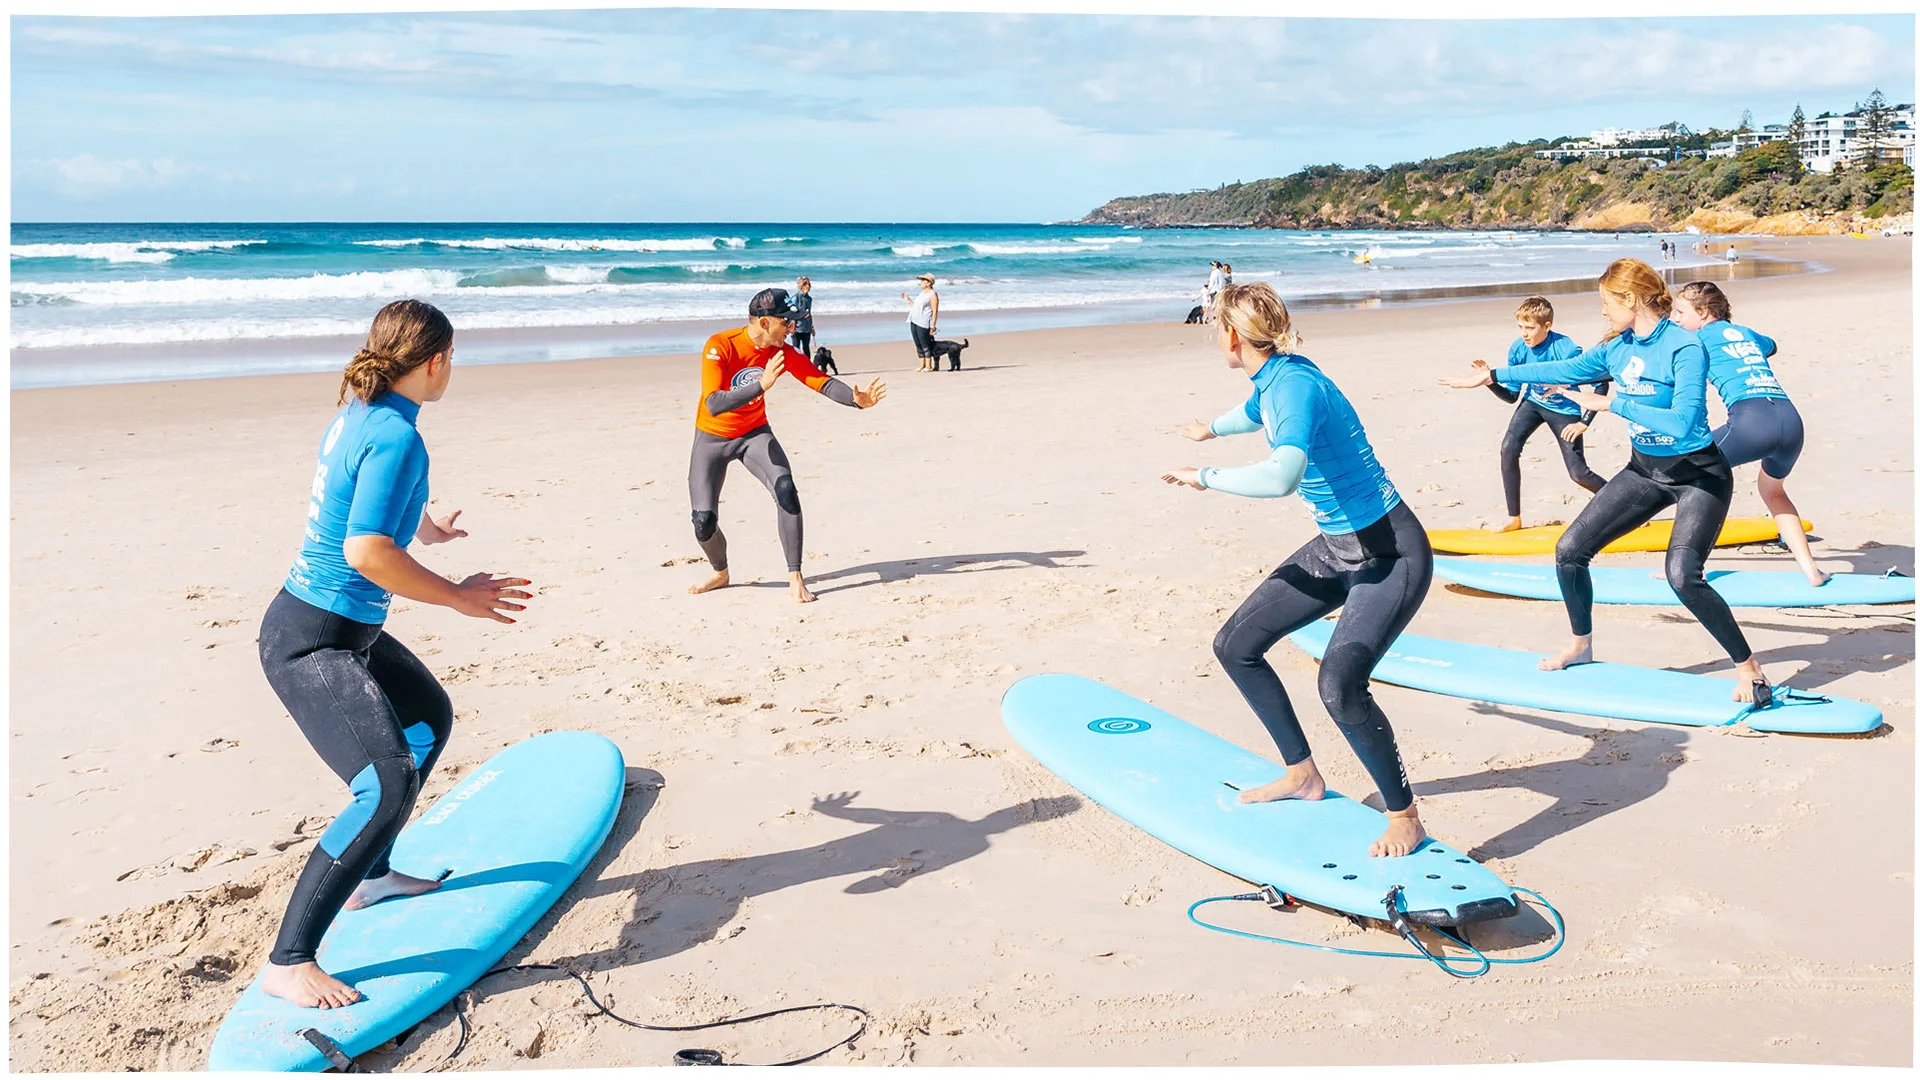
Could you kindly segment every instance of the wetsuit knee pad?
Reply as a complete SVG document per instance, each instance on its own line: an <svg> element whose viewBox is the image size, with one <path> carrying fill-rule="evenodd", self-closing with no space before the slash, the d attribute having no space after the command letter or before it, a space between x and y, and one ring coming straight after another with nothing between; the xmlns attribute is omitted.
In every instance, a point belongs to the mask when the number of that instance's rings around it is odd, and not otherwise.
<svg viewBox="0 0 1920 1080"><path fill-rule="evenodd" d="M413 756L380 758L366 766L348 782L352 801L321 835L318 845L331 858L339 860L355 842L368 835L396 832L418 795L420 783Z"/></svg>
<svg viewBox="0 0 1920 1080"><path fill-rule="evenodd" d="M791 475L780 475L773 484L773 492L776 502L780 509L790 514L798 514L802 511L797 490Z"/></svg>
<svg viewBox="0 0 1920 1080"><path fill-rule="evenodd" d="M703 543L711 539L717 530L717 511L693 511L691 517L696 540Z"/></svg>
<svg viewBox="0 0 1920 1080"><path fill-rule="evenodd" d="M1368 684L1370 673L1379 660L1379 653L1362 643L1349 642L1330 649L1322 661L1318 681L1319 694L1330 715L1338 724L1349 725L1363 723L1368 719L1372 700Z"/></svg>

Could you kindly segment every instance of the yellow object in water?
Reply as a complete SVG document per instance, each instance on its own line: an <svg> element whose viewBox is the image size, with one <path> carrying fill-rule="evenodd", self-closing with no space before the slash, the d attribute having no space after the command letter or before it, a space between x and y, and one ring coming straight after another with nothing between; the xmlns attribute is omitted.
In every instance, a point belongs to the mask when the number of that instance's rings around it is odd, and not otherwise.
<svg viewBox="0 0 1920 1080"><path fill-rule="evenodd" d="M1473 529L1427 530L1431 545L1437 551L1461 554L1504 555L1551 554L1567 525L1549 525L1504 532ZM1672 519L1658 519L1637 527L1601 550L1607 553L1665 551L1671 539L1673 523ZM1719 547L1778 539L1778 529L1773 518L1728 518L1716 542ZM1802 518L1803 527L1810 533L1814 526Z"/></svg>

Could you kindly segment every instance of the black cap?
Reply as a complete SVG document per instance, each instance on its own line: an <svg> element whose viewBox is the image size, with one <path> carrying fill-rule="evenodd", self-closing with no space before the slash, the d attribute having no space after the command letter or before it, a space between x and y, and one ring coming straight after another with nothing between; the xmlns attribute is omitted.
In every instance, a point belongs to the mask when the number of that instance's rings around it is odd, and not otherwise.
<svg viewBox="0 0 1920 1080"><path fill-rule="evenodd" d="M748 311L749 317L772 316L770 317L793 318L797 316L797 312L791 305L788 292L780 288L768 288L757 293L749 303Z"/></svg>

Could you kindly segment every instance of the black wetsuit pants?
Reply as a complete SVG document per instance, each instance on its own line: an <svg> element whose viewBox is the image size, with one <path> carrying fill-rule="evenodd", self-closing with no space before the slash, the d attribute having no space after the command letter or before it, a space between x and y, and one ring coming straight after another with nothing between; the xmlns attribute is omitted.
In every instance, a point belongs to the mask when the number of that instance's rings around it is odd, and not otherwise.
<svg viewBox="0 0 1920 1080"><path fill-rule="evenodd" d="M764 425L731 439L696 430L690 465L689 486L695 537L716 572L728 569L726 537L718 524L717 513L719 498L728 465L737 459L773 494L777 512L777 527L789 574L799 572L802 564L803 518L789 460L769 427Z"/></svg>
<svg viewBox="0 0 1920 1080"><path fill-rule="evenodd" d="M1420 607L1432 579L1432 553L1425 532L1412 511L1403 502L1379 520L1358 532L1339 536L1320 535L1292 555L1255 589L1217 634L1214 644L1215 655L1271 735L1288 766L1307 760L1311 751L1286 691L1264 655L1284 636L1340 608L1340 616L1319 671L1318 688L1322 701L1377 786L1389 811L1405 810L1414 800L1392 730L1369 689L1369 674Z"/></svg>
<svg viewBox="0 0 1920 1080"><path fill-rule="evenodd" d="M1501 473L1508 515L1516 518L1521 512L1520 492L1521 478L1520 456L1526 442L1543 423L1548 427L1559 450L1569 476L1575 483L1590 492L1598 492L1605 481L1591 469L1584 457L1584 435L1568 443L1559 436L1567 426L1579 422L1579 417L1543 408L1530 399L1522 398L1514 412L1500 448Z"/></svg>
<svg viewBox="0 0 1920 1080"><path fill-rule="evenodd" d="M288 965L312 961L320 939L360 881L386 875L392 844L410 815L423 780L446 745L453 719L449 697L423 663L379 625L361 623L320 609L282 590L267 610L259 636L259 654L268 681L304 735L328 767L348 785L352 800L322 835L298 878L270 958L273 964Z"/></svg>
<svg viewBox="0 0 1920 1080"><path fill-rule="evenodd" d="M1677 509L1665 565L1667 581L1687 609L1694 614L1736 664L1750 658L1751 650L1726 601L1706 581L1703 570L1727 516L1733 488L1732 472L1720 450L1711 446L1685 455L1655 456L1635 450L1629 463L1607 483L1564 532L1556 548L1556 571L1574 635L1591 635L1593 595L1589 562L1604 546L1651 519L1658 512L1671 504Z"/></svg>

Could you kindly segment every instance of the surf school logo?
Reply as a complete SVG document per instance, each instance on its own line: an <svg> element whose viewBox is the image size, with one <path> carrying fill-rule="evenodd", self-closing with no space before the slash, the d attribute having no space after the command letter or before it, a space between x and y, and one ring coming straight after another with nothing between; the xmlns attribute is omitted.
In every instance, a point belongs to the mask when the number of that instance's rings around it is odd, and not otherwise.
<svg viewBox="0 0 1920 1080"><path fill-rule="evenodd" d="M1088 724L1088 729L1096 733L1120 735L1143 732L1151 729L1151 724L1145 721L1132 718L1115 717L1095 720Z"/></svg>
<svg viewBox="0 0 1920 1080"><path fill-rule="evenodd" d="M749 367L742 370L735 375L731 384L731 388L736 389L759 382L764 372L764 367Z"/></svg>

